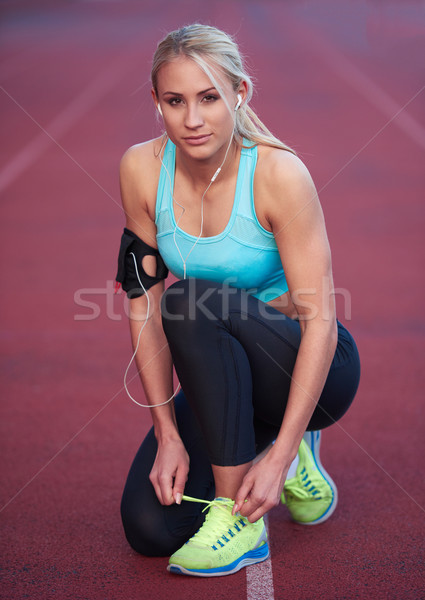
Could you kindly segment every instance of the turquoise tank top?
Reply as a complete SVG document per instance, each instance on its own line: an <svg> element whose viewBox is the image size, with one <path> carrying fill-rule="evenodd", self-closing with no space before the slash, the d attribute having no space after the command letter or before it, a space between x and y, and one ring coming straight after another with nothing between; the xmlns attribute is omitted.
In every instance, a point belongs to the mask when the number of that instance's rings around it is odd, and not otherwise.
<svg viewBox="0 0 425 600"><path fill-rule="evenodd" d="M184 232L176 223L172 197L174 185L176 147L169 139L165 149L157 191L156 210L157 242L159 251L169 271L179 279L184 277L183 261L180 252L185 260L190 251L186 264L186 276L210 280L243 289L264 302L269 302L289 290L277 246L273 234L262 227L255 214L253 190L253 182L257 159L257 146L250 148L242 148L239 165L234 203L230 218L224 230L219 235L208 237L200 237L194 248L197 237ZM250 145L249 140L244 140L244 145Z"/></svg>

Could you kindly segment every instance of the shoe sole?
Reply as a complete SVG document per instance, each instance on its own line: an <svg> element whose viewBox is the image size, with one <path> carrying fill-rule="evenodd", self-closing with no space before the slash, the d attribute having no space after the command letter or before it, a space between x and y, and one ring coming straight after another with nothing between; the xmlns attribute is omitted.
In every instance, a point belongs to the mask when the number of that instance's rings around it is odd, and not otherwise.
<svg viewBox="0 0 425 600"><path fill-rule="evenodd" d="M180 565L174 564L169 564L167 570L171 573L182 575L186 575L202 577L224 576L235 573L244 567L264 561L269 557L269 547L267 542L255 549L250 551L232 563L224 567L220 567L212 569L188 569Z"/></svg>
<svg viewBox="0 0 425 600"><path fill-rule="evenodd" d="M312 453L313 459L316 466L319 471L331 488L333 496L332 502L326 511L317 519L313 521L304 522L293 519L297 524L306 525L316 525L326 521L334 512L338 503L338 493L336 485L321 463L319 454L321 439L320 435L318 442L314 442L314 432L308 432L311 437L311 444L308 444Z"/></svg>

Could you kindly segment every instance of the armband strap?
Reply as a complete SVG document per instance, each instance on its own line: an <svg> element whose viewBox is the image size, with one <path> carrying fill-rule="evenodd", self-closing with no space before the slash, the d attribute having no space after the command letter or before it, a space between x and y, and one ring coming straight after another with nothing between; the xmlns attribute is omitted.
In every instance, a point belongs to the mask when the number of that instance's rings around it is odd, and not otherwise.
<svg viewBox="0 0 425 600"><path fill-rule="evenodd" d="M150 246L141 240L138 236L125 227L122 235L118 261L118 270L116 278L117 282L121 283L122 287L127 293L128 298L136 298L141 296L150 288L167 277L168 270L158 250ZM147 255L155 256L157 265L155 276L148 275L143 267L142 260ZM134 257L137 264L137 272L134 261ZM140 286L140 281L144 288Z"/></svg>

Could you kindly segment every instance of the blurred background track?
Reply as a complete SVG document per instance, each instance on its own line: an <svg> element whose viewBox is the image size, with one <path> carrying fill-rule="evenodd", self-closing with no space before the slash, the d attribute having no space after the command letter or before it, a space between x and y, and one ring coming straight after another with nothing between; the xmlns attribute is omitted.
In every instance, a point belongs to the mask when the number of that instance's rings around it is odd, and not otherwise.
<svg viewBox="0 0 425 600"><path fill-rule="evenodd" d="M292 2L235 0L199 2L133 1L5 2L0 3L0 107L2 138L0 157L2 294L1 299L2 404L1 409L1 505L3 578L2 599L138 599L147 598L222 599L424 598L424 386L424 292L423 269L425 116L424 103L425 8L423 2ZM119 202L118 161L128 146L160 134L150 95L150 61L158 40L168 31L194 21L215 25L235 35L254 75L257 88L252 104L273 132L295 148L312 173L322 200L332 247L339 315L358 340L363 369L359 393L349 413L324 435L323 462L339 486L340 504L330 522L307 528L293 524L282 506L269 514L272 561L261 570L253 568L227 578L190 580L166 574L166 558L147 559L134 554L125 541L119 517L120 495L131 460L150 425L150 413L133 405L122 390L122 376L131 354L124 297L112 293L120 235L124 220ZM141 398L140 386L135 378L130 388Z"/></svg>

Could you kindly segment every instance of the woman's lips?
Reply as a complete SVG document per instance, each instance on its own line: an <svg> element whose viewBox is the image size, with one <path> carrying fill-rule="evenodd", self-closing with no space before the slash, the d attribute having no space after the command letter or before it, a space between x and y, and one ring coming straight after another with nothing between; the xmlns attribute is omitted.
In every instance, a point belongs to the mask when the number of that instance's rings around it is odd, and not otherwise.
<svg viewBox="0 0 425 600"><path fill-rule="evenodd" d="M206 135L196 136L184 137L185 142L191 145L201 145L204 143L208 141L211 136L211 134L204 134Z"/></svg>

